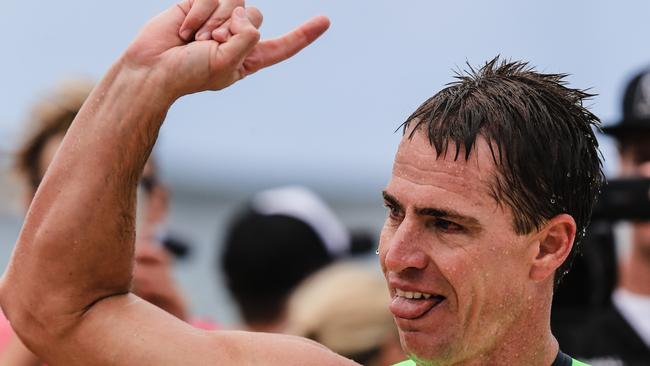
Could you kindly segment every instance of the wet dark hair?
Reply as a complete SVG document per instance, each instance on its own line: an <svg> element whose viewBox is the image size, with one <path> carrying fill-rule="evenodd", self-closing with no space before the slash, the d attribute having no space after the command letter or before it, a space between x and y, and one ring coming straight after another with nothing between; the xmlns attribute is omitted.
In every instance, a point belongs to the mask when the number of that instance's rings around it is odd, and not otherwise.
<svg viewBox="0 0 650 366"><path fill-rule="evenodd" d="M600 120L583 105L584 101L594 96L584 90L568 88L565 81L567 74L545 74L537 72L526 62L500 60L498 56L480 68L457 72L455 81L423 103L402 125L404 133L412 127L410 137L418 130L425 130L438 157L452 152L457 160L463 153L467 161L479 135L487 141L498 170L490 191L497 202L507 204L513 211L515 233L525 234L542 227L546 221L559 214L566 213L573 217L577 225L577 233L573 248L567 259L558 270L555 277L556 285L568 270L583 238L604 179L601 158L593 128L600 128ZM447 151L451 143L455 151Z"/></svg>

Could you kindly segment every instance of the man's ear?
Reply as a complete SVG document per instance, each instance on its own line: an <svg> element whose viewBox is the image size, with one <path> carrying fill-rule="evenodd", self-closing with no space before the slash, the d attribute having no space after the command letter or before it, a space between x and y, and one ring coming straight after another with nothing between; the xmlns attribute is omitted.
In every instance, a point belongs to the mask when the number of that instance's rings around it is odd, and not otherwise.
<svg viewBox="0 0 650 366"><path fill-rule="evenodd" d="M565 214L558 214L547 222L539 233L538 240L535 244L535 256L533 259L530 274L530 278L537 281L541 281L553 276L557 268L561 266L570 253L574 243L576 232L576 223L572 216Z"/></svg>

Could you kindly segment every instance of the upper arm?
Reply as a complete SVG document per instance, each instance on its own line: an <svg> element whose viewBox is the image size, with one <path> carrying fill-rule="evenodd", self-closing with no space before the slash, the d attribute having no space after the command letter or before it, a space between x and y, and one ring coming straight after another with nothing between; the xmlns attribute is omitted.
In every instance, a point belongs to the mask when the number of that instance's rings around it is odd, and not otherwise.
<svg viewBox="0 0 650 366"><path fill-rule="evenodd" d="M66 331L58 342L45 342L53 345L37 350L49 364L58 365L158 365L284 365L355 365L352 361L346 359L317 344L298 337L273 334L226 331L206 331L195 328L149 303L130 294L110 297L97 303L81 316L77 322Z"/></svg>

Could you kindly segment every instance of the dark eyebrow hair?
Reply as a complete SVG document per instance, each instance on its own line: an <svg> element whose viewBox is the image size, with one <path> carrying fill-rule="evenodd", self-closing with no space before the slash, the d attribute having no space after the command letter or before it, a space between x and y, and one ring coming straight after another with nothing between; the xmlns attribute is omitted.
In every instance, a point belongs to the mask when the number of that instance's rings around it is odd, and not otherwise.
<svg viewBox="0 0 650 366"><path fill-rule="evenodd" d="M443 218L448 218L453 220L457 220L463 223L473 226L481 226L479 222L476 218L458 213L458 212L449 209L431 208L416 208L415 213L420 216L429 216ZM396 198L385 191L382 192L384 200L388 201L392 205L401 210L403 210L402 206Z"/></svg>
<svg viewBox="0 0 650 366"><path fill-rule="evenodd" d="M382 195L385 201L386 201L396 208L403 210L403 208L402 206L396 198L385 191L382 191Z"/></svg>
<svg viewBox="0 0 650 366"><path fill-rule="evenodd" d="M416 214L422 216L430 216L434 217L447 218L459 221L466 224L473 226L481 226L479 222L476 218L470 216L464 215L454 211L446 209L426 208L416 208Z"/></svg>

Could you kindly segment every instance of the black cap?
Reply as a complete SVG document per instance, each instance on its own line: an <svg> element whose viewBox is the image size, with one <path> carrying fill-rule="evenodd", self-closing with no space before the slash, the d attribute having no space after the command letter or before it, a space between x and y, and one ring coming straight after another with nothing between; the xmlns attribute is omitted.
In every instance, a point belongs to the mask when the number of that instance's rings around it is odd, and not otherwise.
<svg viewBox="0 0 650 366"><path fill-rule="evenodd" d="M362 232L350 232L321 198L306 188L298 186L288 186L263 191L254 195L243 211L232 220L227 228L223 249L219 258L226 280L226 284L240 308L242 315L247 322L266 322L278 318L282 313L286 299L292 290L303 280L311 274L339 258L365 253L374 249L376 245L372 236Z"/></svg>
<svg viewBox="0 0 650 366"><path fill-rule="evenodd" d="M627 85L623 99L622 108L623 119L619 122L610 126L602 127L603 132L618 139L622 138L646 133L650 134L650 68L643 71L634 77Z"/></svg>

